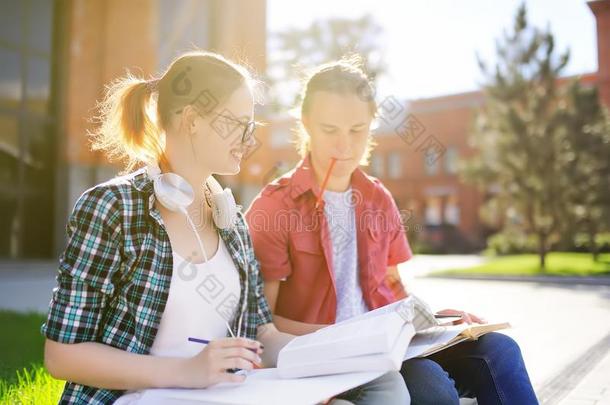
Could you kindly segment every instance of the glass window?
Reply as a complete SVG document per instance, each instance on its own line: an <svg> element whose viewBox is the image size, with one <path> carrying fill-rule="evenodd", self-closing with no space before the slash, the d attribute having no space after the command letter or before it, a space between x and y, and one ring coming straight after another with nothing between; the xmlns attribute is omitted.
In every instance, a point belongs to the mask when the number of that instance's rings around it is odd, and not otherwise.
<svg viewBox="0 0 610 405"><path fill-rule="evenodd" d="M371 155L370 166L371 174L376 177L381 178L384 176L384 160L382 155L380 154L374 153Z"/></svg>
<svg viewBox="0 0 610 405"><path fill-rule="evenodd" d="M426 160L425 157L422 161L424 166L424 170L426 174L426 175L430 176L435 175L438 173L438 168L439 164L438 163L439 159L433 160Z"/></svg>
<svg viewBox="0 0 610 405"><path fill-rule="evenodd" d="M37 174L27 182L37 186L44 186L44 183L40 184L40 179L46 179L45 171L50 168L50 163L53 156L53 147L50 135L48 131L48 127L43 120L35 119L31 119L23 123L23 127L22 134L26 140L23 161L29 169L25 173L32 174Z"/></svg>
<svg viewBox="0 0 610 405"><path fill-rule="evenodd" d="M53 193L44 192L33 194L29 193L25 194L23 202L25 214L22 226L20 229L22 236L20 240L21 246L19 254L23 257L35 258L50 257L53 253L53 222L54 218L53 214Z"/></svg>
<svg viewBox="0 0 610 405"><path fill-rule="evenodd" d="M52 39L53 7L54 0L29 0L28 15L28 46L34 50L48 55L51 51Z"/></svg>
<svg viewBox="0 0 610 405"><path fill-rule="evenodd" d="M0 13L0 42L7 43L13 45L21 44L23 36L23 11L24 13L23 7L25 2L17 0L8 0L6 1L2 1L1 7L2 9Z"/></svg>
<svg viewBox="0 0 610 405"><path fill-rule="evenodd" d="M438 197L428 197L426 200L425 215L425 219L426 225L440 225L442 222L442 200Z"/></svg>
<svg viewBox="0 0 610 405"><path fill-rule="evenodd" d="M174 57L183 52L188 50L192 50L194 46L201 48L207 48L209 44L209 26L205 22L209 21L210 11L210 1L194 0L159 0L159 12L158 31L159 35L158 54L158 67L162 70L168 67Z"/></svg>
<svg viewBox="0 0 610 405"><path fill-rule="evenodd" d="M445 154L445 169L447 173L452 174L456 174L458 170L458 151L456 147L448 147Z"/></svg>
<svg viewBox="0 0 610 405"><path fill-rule="evenodd" d="M459 225L460 219L460 209L458 203L457 196L452 195L447 198L445 203L445 207L444 212L445 223L453 225Z"/></svg>
<svg viewBox="0 0 610 405"><path fill-rule="evenodd" d="M20 55L17 51L0 47L0 59L2 62L2 67L0 70L0 108L18 109L21 98L21 86L22 82L20 64Z"/></svg>
<svg viewBox="0 0 610 405"><path fill-rule="evenodd" d="M53 204L53 168L54 148L47 124L41 119L31 119L23 124L22 134L27 140L22 158L25 172L25 193L23 202L26 214L23 219L21 231L23 244L21 254L27 257L43 257L52 254L53 222L52 208Z"/></svg>
<svg viewBox="0 0 610 405"><path fill-rule="evenodd" d="M48 112L50 80L50 62L48 58L32 57L27 60L26 100L28 110L43 114Z"/></svg>
<svg viewBox="0 0 610 405"><path fill-rule="evenodd" d="M51 79L54 0L3 1L0 16L0 58L2 65L0 72L0 146L0 243L0 257L22 258L51 257L53 246L55 157L54 134L49 130L54 119L49 114L49 106Z"/></svg>
<svg viewBox="0 0 610 405"><path fill-rule="evenodd" d="M2 192L0 194L14 190L14 184L16 176L17 161L19 157L18 126L17 120L15 116L7 115L0 115L0 188Z"/></svg>
<svg viewBox="0 0 610 405"><path fill-rule="evenodd" d="M392 179L398 179L402 177L402 161L401 156L399 152L391 152L388 156L388 176Z"/></svg>

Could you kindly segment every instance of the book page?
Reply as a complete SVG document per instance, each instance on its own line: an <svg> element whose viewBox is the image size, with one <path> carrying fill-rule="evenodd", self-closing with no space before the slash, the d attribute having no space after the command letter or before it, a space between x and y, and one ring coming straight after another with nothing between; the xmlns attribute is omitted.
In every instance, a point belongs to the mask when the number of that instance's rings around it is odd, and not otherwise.
<svg viewBox="0 0 610 405"><path fill-rule="evenodd" d="M494 323L478 325L471 325L462 332L464 336L475 339L487 333L503 329L506 329L511 327L509 323L506 322L502 323Z"/></svg>
<svg viewBox="0 0 610 405"><path fill-rule="evenodd" d="M413 324L416 331L421 331L439 325L439 323L434 316L434 314L427 303L415 295L411 295L408 297L387 305L368 312L359 316L343 321L336 325L350 323L382 315L391 312L397 312L405 321Z"/></svg>
<svg viewBox="0 0 610 405"><path fill-rule="evenodd" d="M283 364L278 367L278 372L281 377L293 378L336 374L343 373L371 371L380 371L399 370L401 366L404 354L415 332L412 324L405 323L400 333L396 338L391 351L387 353L382 353L360 356L355 356L337 359L328 359L316 362L311 362L307 360L299 363L293 363L286 366Z"/></svg>
<svg viewBox="0 0 610 405"><path fill-rule="evenodd" d="M412 300L410 296L406 298L384 306L370 311L363 314L345 320L337 323L336 322L335 326L348 324L361 321L361 320L368 319L389 313L393 312L397 312L403 308L406 308L410 305L412 305Z"/></svg>
<svg viewBox="0 0 610 405"><path fill-rule="evenodd" d="M421 357L429 355L448 347L452 346L465 340L473 340L487 333L511 327L509 323L492 323L494 324L471 325L465 324L433 327L417 333L412 340L411 344L407 350L404 360L416 357Z"/></svg>
<svg viewBox="0 0 610 405"><path fill-rule="evenodd" d="M418 332L411 341L403 360L407 360L413 358L423 356L425 353L441 347L456 337L462 332L463 328L446 326L437 326L439 327L430 328L424 331Z"/></svg>
<svg viewBox="0 0 610 405"><path fill-rule="evenodd" d="M280 352L278 359L278 367L288 367L294 364L307 363L313 363L330 359L338 359L347 357L389 352L392 348L396 338L401 331L404 322L398 314L391 312L379 316L351 323L331 325L313 333L297 337L285 346Z"/></svg>

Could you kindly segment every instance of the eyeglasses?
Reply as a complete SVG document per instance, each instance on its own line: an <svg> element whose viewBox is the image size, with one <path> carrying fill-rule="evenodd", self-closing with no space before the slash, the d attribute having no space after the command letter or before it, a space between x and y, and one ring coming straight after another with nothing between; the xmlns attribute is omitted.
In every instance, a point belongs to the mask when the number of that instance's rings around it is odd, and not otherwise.
<svg viewBox="0 0 610 405"><path fill-rule="evenodd" d="M257 122L253 120L246 122L242 121L235 117L227 115L221 114L217 114L217 117L220 117L235 124L236 126L243 127L243 131L241 137L241 143L246 144L250 142L253 137L255 131L257 126ZM229 132L232 132L234 128L229 130Z"/></svg>
<svg viewBox="0 0 610 405"><path fill-rule="evenodd" d="M230 111L229 114L216 114L216 116L221 118L226 121L218 123L216 119L212 122L213 126L215 121L217 126L219 124L223 125L229 134L233 132L237 127L243 127L243 131L241 135L241 144L248 144L252 139L255 131L258 125L256 121L252 120L245 122L230 114ZM178 110L177 109L176 114L181 114L184 108L182 108ZM204 116L196 109L195 109L202 118ZM225 122L229 121L230 123Z"/></svg>

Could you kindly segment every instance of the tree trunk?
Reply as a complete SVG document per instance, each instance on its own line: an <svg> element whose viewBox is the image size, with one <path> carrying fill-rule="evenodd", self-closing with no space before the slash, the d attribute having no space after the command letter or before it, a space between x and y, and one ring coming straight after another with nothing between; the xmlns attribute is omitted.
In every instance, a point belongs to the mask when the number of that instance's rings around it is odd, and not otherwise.
<svg viewBox="0 0 610 405"><path fill-rule="evenodd" d="M595 262L599 261L599 250L595 240L595 238L597 231L596 227L593 221L589 221L588 228L589 244L590 251L593 257L593 261Z"/></svg>
<svg viewBox="0 0 610 405"><path fill-rule="evenodd" d="M538 236L538 252L539 256L540 272L544 273L546 270L546 252L547 254L546 241L547 237L545 233L539 233Z"/></svg>

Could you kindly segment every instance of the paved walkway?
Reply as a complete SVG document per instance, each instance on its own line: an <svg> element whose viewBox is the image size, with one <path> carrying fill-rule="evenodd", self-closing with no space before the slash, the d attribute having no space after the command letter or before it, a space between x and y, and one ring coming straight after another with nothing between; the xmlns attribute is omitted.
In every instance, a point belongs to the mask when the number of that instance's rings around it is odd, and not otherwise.
<svg viewBox="0 0 610 405"><path fill-rule="evenodd" d="M33 262L15 263L4 263L0 262L0 309L8 309L21 312L34 311L43 313L47 311L48 306L55 283L56 262Z"/></svg>
<svg viewBox="0 0 610 405"><path fill-rule="evenodd" d="M490 321L509 321L513 326L507 333L519 342L533 383L543 405L610 404L610 286L575 285L538 283L454 280L418 277L439 266L445 266L449 259L454 267L476 262L478 258L454 256L450 258L444 257L441 264L434 263L434 257L423 257L419 259L422 267L415 271L408 267L401 267L400 271L408 290L424 298L436 309L451 307L462 309L484 316ZM45 312L55 283L55 263L33 262L13 269L0 262L0 309Z"/></svg>
<svg viewBox="0 0 610 405"><path fill-rule="evenodd" d="M596 361L610 353L610 286L568 285L557 284L459 280L416 277L403 268L401 274L409 291L427 300L434 309L449 308L463 309L482 316L491 321L509 321L513 327L505 332L519 342L531 378L542 405L554 405L571 398L571 389L575 392L579 381L585 382L587 378L604 381L610 390L610 374L604 369L593 368Z"/></svg>
<svg viewBox="0 0 610 405"><path fill-rule="evenodd" d="M610 352L608 352L591 372L587 374L581 382L567 396L564 400L560 402L560 405L610 405Z"/></svg>

